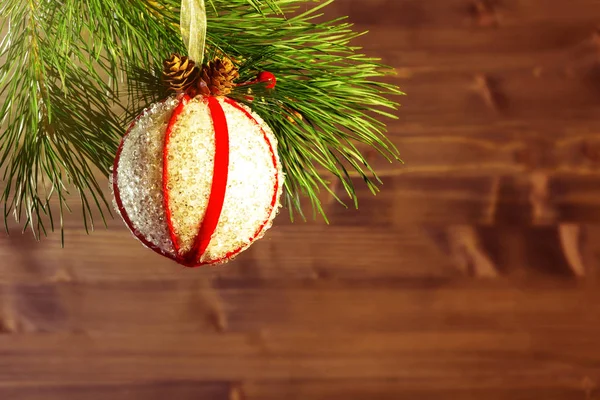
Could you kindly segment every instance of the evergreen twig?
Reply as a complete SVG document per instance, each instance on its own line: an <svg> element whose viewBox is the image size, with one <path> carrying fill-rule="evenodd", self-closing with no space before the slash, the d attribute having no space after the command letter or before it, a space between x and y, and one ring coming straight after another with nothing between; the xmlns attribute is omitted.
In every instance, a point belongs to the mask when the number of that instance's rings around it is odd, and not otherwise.
<svg viewBox="0 0 600 400"><path fill-rule="evenodd" d="M49 201L58 201L60 227L62 231L68 188L73 186L80 195L85 228L93 228L92 209L99 209L102 217L110 209L94 173L95 168L108 175L118 142L129 119L150 103L165 96L165 88L160 85L159 73L162 60L172 52L185 52L178 29L180 0L3 0L0 6L0 32L7 31L0 44L0 100L0 150L0 169L5 186L0 198L5 222L11 213L37 236L55 227ZM250 105L273 129L279 141L279 150L286 174L286 202L290 209L300 211L300 193L310 198L314 209L323 213L318 196L319 189L329 187L321 172L323 168L339 179L351 199L357 201L349 170L356 170L373 192L377 189L377 176L355 145L360 142L374 147L390 160L398 159L397 149L384 137L385 127L374 115L395 117L384 110L398 106L389 96L401 94L397 87L379 82L386 69L378 60L366 57L349 42L359 35L344 19L320 22L323 7L333 0L208 0L207 60L218 54L226 54L238 63L242 81L252 80L258 71L267 70L275 74L278 80L276 90L266 90L263 85L239 88L231 96ZM247 89L252 90L255 101L248 102ZM316 4L304 12L307 3Z"/></svg>

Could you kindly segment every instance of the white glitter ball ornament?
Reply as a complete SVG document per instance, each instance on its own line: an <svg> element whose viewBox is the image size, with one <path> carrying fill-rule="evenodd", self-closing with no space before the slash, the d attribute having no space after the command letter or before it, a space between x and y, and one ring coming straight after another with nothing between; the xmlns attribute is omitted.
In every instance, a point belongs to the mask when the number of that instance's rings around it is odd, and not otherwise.
<svg viewBox="0 0 600 400"><path fill-rule="evenodd" d="M263 120L248 108L228 98L179 96L169 98L146 109L131 125L120 145L114 164L112 183L115 206L134 235L146 246L161 254L189 267L226 262L247 248L269 228L280 206L279 200L283 185L283 175L277 151L277 141L271 130Z"/></svg>

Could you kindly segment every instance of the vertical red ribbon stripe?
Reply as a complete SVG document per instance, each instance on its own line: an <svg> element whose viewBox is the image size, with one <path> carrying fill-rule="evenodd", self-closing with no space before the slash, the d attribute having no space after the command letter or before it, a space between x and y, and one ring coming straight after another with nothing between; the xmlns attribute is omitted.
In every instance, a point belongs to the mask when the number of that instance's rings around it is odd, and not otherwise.
<svg viewBox="0 0 600 400"><path fill-rule="evenodd" d="M177 253L177 260L180 264L190 267L198 266L200 259L208 247L212 236L217 227L222 210L224 202L229 170L229 132L226 117L221 105L216 97L208 97L204 98L208 105L213 124L215 144L214 165L209 199L203 220L199 224L198 232L191 249L183 254L180 250L181 246L174 229L169 201L170 195L168 186L169 176L169 168L168 159L169 151L168 147L174 126L183 109L189 100L189 96L185 96L182 101L173 112L167 127L163 151L163 190L165 202L165 209L170 235Z"/></svg>
<svg viewBox="0 0 600 400"><path fill-rule="evenodd" d="M208 104L213 124L215 135L215 149L213 175L209 200L206 211L193 247L186 259L186 263L197 265L201 257L205 252L210 242L212 236L217 227L224 203L228 177L229 167L229 132L226 117L222 107L216 97L207 97Z"/></svg>

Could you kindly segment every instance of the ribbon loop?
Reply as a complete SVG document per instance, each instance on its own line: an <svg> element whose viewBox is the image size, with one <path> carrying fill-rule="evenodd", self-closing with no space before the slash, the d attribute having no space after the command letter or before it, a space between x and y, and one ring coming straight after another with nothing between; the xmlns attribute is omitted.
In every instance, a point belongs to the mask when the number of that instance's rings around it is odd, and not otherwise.
<svg viewBox="0 0 600 400"><path fill-rule="evenodd" d="M196 62L196 64L201 65L203 61L205 44L206 40L207 21L205 4L205 0L182 0L180 12L180 28L183 41L187 49L189 58Z"/></svg>

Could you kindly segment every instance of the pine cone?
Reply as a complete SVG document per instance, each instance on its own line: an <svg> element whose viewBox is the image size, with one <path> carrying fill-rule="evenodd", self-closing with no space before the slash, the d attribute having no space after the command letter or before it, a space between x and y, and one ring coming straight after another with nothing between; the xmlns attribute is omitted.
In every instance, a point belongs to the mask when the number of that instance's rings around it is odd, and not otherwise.
<svg viewBox="0 0 600 400"><path fill-rule="evenodd" d="M200 71L196 66L194 61L190 60L188 57L177 54L172 54L170 58L164 61L163 66L163 78L172 90L177 91L185 91L193 85L199 77Z"/></svg>
<svg viewBox="0 0 600 400"><path fill-rule="evenodd" d="M198 92L205 96L224 96L230 93L234 85L234 82L239 76L238 70L229 58L223 57L225 58L216 58L203 66L197 85Z"/></svg>

